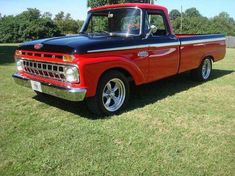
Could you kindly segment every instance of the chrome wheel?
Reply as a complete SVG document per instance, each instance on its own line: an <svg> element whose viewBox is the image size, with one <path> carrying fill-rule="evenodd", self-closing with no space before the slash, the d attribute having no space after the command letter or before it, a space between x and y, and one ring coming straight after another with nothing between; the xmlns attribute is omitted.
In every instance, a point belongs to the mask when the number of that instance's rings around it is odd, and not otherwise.
<svg viewBox="0 0 235 176"><path fill-rule="evenodd" d="M126 89L124 84L123 81L117 78L114 78L107 82L107 83L104 87L102 95L102 101L103 105L107 111L112 112L114 112L120 109L124 102L126 97Z"/></svg>
<svg viewBox="0 0 235 176"><path fill-rule="evenodd" d="M205 59L202 66L202 76L204 80L208 79L211 73L211 71L212 67L210 59Z"/></svg>

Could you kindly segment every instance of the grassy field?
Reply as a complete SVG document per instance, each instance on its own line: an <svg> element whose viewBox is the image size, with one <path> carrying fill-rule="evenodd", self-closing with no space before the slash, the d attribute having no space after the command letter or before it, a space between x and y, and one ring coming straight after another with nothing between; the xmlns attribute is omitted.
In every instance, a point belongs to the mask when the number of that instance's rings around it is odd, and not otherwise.
<svg viewBox="0 0 235 176"><path fill-rule="evenodd" d="M190 80L188 74L182 75L136 88L133 94L127 110L120 115L104 119L100 119L90 114L84 103L72 103L51 97L43 98L36 96L32 90L18 86L12 81L11 74L15 72L15 67L12 57L16 46L0 46L0 175L120 175L180 175L184 176L199 175L231 175L235 175L235 49L228 49L226 59L215 64L212 78L209 82L202 84Z"/></svg>

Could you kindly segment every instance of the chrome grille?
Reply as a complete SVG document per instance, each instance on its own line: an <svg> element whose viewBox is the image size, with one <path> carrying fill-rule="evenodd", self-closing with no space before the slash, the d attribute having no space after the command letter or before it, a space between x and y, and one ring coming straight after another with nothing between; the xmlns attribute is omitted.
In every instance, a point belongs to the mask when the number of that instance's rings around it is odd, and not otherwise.
<svg viewBox="0 0 235 176"><path fill-rule="evenodd" d="M64 72L65 68L65 66L64 65L54 64L42 62L27 60L23 60L23 67L25 72L31 74L39 76L44 77L61 81L66 81Z"/></svg>

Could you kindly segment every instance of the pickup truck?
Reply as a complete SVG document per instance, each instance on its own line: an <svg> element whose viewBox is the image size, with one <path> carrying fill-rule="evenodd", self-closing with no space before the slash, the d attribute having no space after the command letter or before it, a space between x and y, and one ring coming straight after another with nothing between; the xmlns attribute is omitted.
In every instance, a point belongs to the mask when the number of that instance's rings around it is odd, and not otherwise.
<svg viewBox="0 0 235 176"><path fill-rule="evenodd" d="M185 72L190 71L193 79L201 81L206 81L210 78L212 71L212 63L223 59L226 51L225 36L220 34L206 35L184 34L174 34L166 8L161 6L139 3L129 3L104 6L89 10L87 18L79 34L70 36L64 36L37 40L24 43L19 46L15 53L15 59L18 72L12 76L16 83L25 87L29 87L38 94L42 95L47 94L71 101L81 101L85 100L91 112L101 115L112 115L121 111L127 105L130 93L130 84L139 85L156 81L167 77Z"/></svg>

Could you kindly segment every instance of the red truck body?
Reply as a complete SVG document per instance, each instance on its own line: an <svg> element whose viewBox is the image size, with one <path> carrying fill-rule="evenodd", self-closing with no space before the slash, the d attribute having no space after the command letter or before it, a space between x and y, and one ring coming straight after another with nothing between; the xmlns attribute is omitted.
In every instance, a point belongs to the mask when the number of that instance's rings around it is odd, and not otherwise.
<svg viewBox="0 0 235 176"><path fill-rule="evenodd" d="M132 8L136 8L141 9L142 15L148 10L154 14L154 10L163 14L169 27L167 36L161 36L147 38L145 34L141 34L138 38L132 37L125 37L129 39L123 39L125 44L120 42L122 40L102 38L107 43L99 44L95 38L92 44L88 44L93 46L84 52L75 52L80 49L75 47L70 51L59 49L54 49L57 45L62 48L71 47L77 39L86 42L84 38L79 37L72 37L72 43L70 37L50 39L45 42L45 40L40 41L35 41L24 44L19 47L16 52L15 60L23 59L23 69L20 69L18 73L13 75L17 83L23 85L29 85L25 83L31 80L41 83L44 87L48 86L52 86L56 89L65 89L62 91L76 92L75 90L79 90L78 92L82 92L82 96L75 94L67 97L67 93L63 95L58 91L42 91L42 92L73 101L80 101L87 98L96 96L99 83L103 75L110 71L115 70L132 79L135 85L139 85L151 82L184 72L200 68L202 63L205 58L209 58L213 63L224 58L226 49L225 44L225 36L220 34L210 35L180 34L174 34L170 22L167 9L161 6L146 4L130 3L132 4L120 4L100 7L90 10L89 14L91 14L109 9ZM70 65L77 67L79 71L79 82L71 82L62 80L61 76L53 72L51 76L48 68L50 63L57 64L59 70L59 66ZM42 75L39 71L37 63L46 63L47 73L42 69ZM40 43L49 47L44 50L40 48ZM132 43L127 45L128 42ZM111 44L107 42L109 40ZM96 45L93 45L96 41Z"/></svg>

